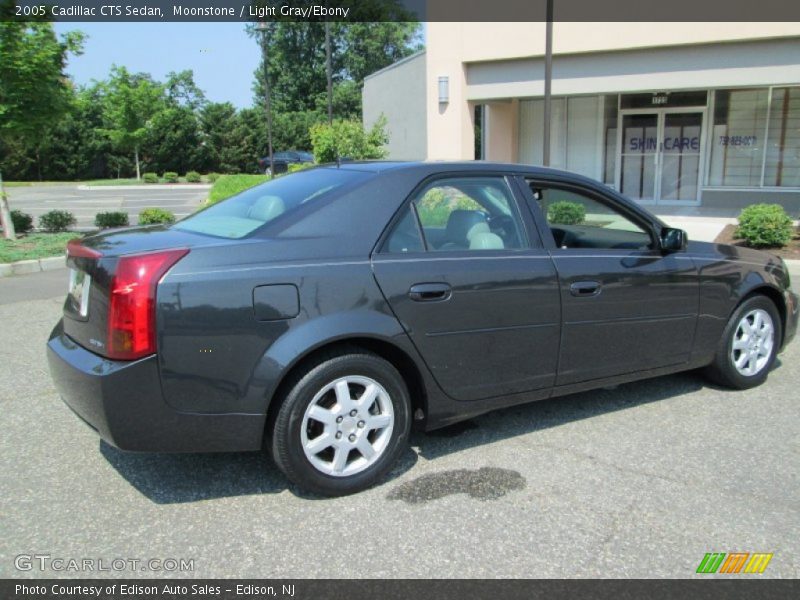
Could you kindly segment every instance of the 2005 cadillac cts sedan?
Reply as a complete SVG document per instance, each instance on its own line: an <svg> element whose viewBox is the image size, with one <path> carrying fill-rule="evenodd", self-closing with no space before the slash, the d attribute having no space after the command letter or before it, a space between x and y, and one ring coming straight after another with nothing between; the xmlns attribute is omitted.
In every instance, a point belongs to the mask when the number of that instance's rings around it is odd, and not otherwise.
<svg viewBox="0 0 800 600"><path fill-rule="evenodd" d="M269 450L279 468L300 487L328 496L361 491L384 475L406 446L412 422L426 431L509 405L701 367L719 384L741 390L763 383L778 353L796 333L799 299L791 290L786 264L773 255L743 248L688 241L684 232L667 226L639 206L591 179L550 169L489 163L375 163L320 167L274 179L171 225L131 228L93 235L69 243L70 288L62 316L47 345L51 374L65 402L109 443L126 451L181 452Z"/></svg>

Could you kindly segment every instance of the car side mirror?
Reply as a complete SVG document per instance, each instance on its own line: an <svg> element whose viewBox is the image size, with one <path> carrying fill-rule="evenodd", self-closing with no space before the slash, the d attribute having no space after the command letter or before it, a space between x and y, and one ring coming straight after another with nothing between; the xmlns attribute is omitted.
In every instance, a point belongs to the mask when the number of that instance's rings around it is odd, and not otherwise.
<svg viewBox="0 0 800 600"><path fill-rule="evenodd" d="M686 250L688 242L688 237L686 231L675 228L665 227L661 229L660 242L661 250L665 252L676 252Z"/></svg>

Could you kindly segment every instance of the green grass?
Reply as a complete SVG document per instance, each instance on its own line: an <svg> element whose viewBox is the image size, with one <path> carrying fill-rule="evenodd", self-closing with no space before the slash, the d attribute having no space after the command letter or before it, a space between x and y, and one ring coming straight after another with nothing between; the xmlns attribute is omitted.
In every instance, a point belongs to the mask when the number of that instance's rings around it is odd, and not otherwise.
<svg viewBox="0 0 800 600"><path fill-rule="evenodd" d="M63 255L66 249L66 242L80 235L74 232L65 232L61 233L39 233L20 236L14 242L0 237L0 263L5 263Z"/></svg>
<svg viewBox="0 0 800 600"><path fill-rule="evenodd" d="M105 186L128 185L134 185L143 184L143 182L134 178L122 178L118 179L112 179L92 180L83 182L83 185L92 186Z"/></svg>
<svg viewBox="0 0 800 600"><path fill-rule="evenodd" d="M208 202L213 204L269 180L269 176L263 175L236 174L238 175L221 175L210 190Z"/></svg>
<svg viewBox="0 0 800 600"><path fill-rule="evenodd" d="M81 182L71 181L3 181L3 186L9 188L20 187L43 186L54 186L75 184Z"/></svg>
<svg viewBox="0 0 800 600"><path fill-rule="evenodd" d="M135 178L121 178L117 179L107 179L79 181L4 181L3 185L8 188L39 186L79 185L83 185L95 187L112 186L147 185L154 185L152 184L147 184L142 180L138 180ZM183 184L188 183L185 177L181 176L178 183ZM208 183L207 176L203 175L201 178L201 183ZM164 184L164 180L159 180L158 184Z"/></svg>

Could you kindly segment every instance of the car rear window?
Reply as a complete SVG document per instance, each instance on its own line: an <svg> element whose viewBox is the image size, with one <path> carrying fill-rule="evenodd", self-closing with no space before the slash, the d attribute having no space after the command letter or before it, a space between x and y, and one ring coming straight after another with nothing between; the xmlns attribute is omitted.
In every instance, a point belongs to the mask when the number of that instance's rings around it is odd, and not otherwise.
<svg viewBox="0 0 800 600"><path fill-rule="evenodd" d="M184 219L172 226L176 229L231 239L243 238L268 223L308 202L322 199L341 187L369 177L368 173L350 170L321 168L285 175L245 191Z"/></svg>

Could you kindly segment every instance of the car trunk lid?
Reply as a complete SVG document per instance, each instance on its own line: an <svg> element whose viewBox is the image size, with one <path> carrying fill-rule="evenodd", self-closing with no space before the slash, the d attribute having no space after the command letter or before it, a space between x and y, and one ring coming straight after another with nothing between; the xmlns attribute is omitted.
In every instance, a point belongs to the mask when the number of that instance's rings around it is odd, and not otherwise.
<svg viewBox="0 0 800 600"><path fill-rule="evenodd" d="M132 360L155 351L155 313L154 308L157 283L172 266L193 248L220 242L206 236L157 226L107 232L71 241L67 248L67 265L69 269L68 290L63 309L65 334L83 347L104 357L125 360Z"/></svg>

